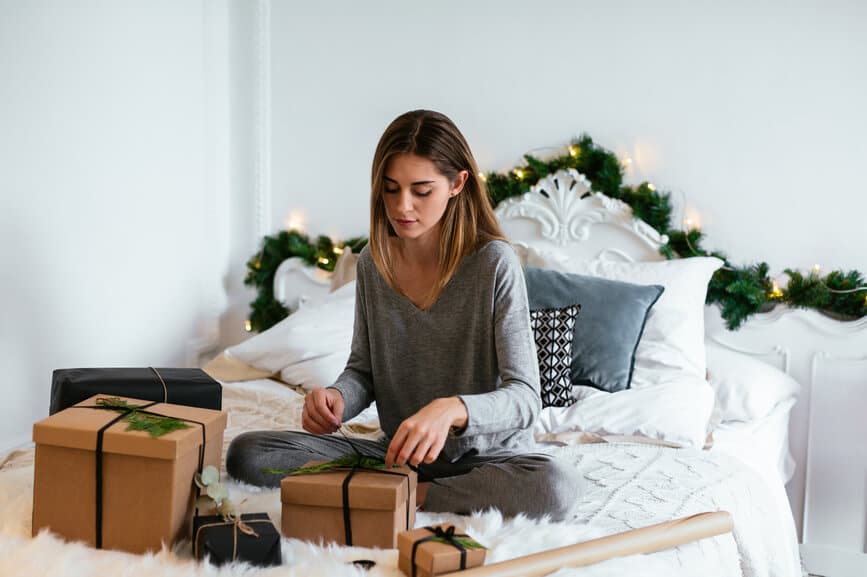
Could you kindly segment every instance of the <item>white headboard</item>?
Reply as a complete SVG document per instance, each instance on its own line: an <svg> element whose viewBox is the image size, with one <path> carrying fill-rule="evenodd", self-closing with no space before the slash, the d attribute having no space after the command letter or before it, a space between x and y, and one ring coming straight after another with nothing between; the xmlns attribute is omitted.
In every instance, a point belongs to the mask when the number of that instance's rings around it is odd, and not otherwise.
<svg viewBox="0 0 867 577"><path fill-rule="evenodd" d="M801 396L793 411L790 426L791 451L796 463L795 474L787 486L807 568L817 574L867 574L867 418L861 417L867 407L867 318L851 322L834 321L815 311L778 307L771 312L751 317L737 332L727 331L715 306L706 307L706 338L738 352L751 355L784 370L802 385ZM502 228L519 252L528 245L557 247L585 260L608 259L632 261L663 261L659 249L668 239L634 216L628 204L591 191L591 184L574 170L562 170L539 181L528 193L504 201L495 209ZM328 292L328 274L309 268L299 259L290 259L282 264L275 278L275 296L293 309L299 300Z"/></svg>

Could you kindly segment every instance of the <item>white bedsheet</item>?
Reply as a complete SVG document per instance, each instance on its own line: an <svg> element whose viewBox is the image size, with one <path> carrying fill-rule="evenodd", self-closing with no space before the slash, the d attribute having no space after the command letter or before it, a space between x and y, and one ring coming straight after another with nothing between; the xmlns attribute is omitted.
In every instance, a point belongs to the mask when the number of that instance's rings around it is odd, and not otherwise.
<svg viewBox="0 0 867 577"><path fill-rule="evenodd" d="M455 523L490 548L488 563L709 510L727 510L734 516L735 532L651 555L616 559L578 570L562 569L557 576L602 577L616 575L788 577L800 574L794 526L781 483L767 483L759 474L726 455L693 450L623 443L553 447L548 451L573 464L582 472L587 483L574 519L564 524L518 518L505 521L493 510L468 517L422 513L417 518L418 526L447 520ZM283 568L257 570L237 565L217 571L191 561L188 541L152 556L137 556L118 552L98 551L80 545L66 544L47 534L30 539L30 513L32 505L32 465L19 460L19 465L0 471L0 575L97 574L161 575L273 575L343 575L398 576L396 551L316 546L285 538ZM224 385L224 407L230 415L226 441L243 430L262 428L297 428L302 396L270 380ZM267 511L279 526L279 492L227 483L236 503L246 499L244 511ZM366 574L343 562L360 558L374 559L379 564ZM364 429L354 430L354 434L373 434Z"/></svg>

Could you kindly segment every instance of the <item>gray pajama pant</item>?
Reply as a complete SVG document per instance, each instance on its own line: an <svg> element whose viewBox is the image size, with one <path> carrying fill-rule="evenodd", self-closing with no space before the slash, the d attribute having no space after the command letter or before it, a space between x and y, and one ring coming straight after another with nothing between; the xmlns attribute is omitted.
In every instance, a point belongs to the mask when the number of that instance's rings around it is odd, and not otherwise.
<svg viewBox="0 0 867 577"><path fill-rule="evenodd" d="M467 514L473 511L495 508L508 518L521 514L534 518L546 516L555 521L566 519L581 497L582 482L577 470L544 454L533 453L516 455L466 456L453 463L440 459L431 464L421 464L418 468L420 481L431 481L424 505L425 511ZM227 453L226 468L231 477L253 485L275 487L279 485L282 476L266 473L264 469L293 470L312 460L331 460L358 451L368 457L385 458L388 440L373 441L362 439L347 440L339 436L286 431L259 431L241 434L232 441Z"/></svg>

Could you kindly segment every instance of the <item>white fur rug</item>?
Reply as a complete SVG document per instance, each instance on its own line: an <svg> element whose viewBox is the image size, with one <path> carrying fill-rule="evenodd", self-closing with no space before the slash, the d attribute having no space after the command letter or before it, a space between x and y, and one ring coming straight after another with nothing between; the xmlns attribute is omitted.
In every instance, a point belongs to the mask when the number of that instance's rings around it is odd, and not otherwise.
<svg viewBox="0 0 867 577"><path fill-rule="evenodd" d="M555 447L551 452L574 464L583 473L587 485L578 499L575 519L564 524L518 518L505 520L495 510L469 516L418 514L416 526L450 521L488 547L488 564L708 510L727 510L735 517L735 533L693 543L659 553L615 559L580 569L560 569L554 575L590 577L629 576L660 576L789 577L800 574L794 530L782 487L769 487L757 475L730 458L692 450L628 444ZM261 569L238 563L219 568L193 560L189 540L150 556L92 549L81 544L67 543L46 532L31 538L33 468L26 455L0 469L0 576L108 575L128 577L163 576L269 576L340 577L345 576L398 577L397 551L315 545L292 539L282 539L283 566ZM231 415L226 440L243 430L258 428L296 428L299 398L267 389L225 387L224 406ZM228 482L231 497L236 503L244 500L243 512L267 512L279 529L280 513L279 492ZM367 572L349 562L358 559L373 559L377 565Z"/></svg>

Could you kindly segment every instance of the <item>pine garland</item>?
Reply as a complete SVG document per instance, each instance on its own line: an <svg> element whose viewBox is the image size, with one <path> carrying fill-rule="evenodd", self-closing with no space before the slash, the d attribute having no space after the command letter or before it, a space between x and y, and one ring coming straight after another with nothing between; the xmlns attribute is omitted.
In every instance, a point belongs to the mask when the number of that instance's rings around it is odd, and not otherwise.
<svg viewBox="0 0 867 577"><path fill-rule="evenodd" d="M523 164L506 173L486 173L485 178L492 203L495 207L505 199L526 193L541 179L561 169L574 168L591 182L593 190L623 201L631 207L634 215L668 237L670 241L659 250L668 259L696 256L716 256L725 262L724 267L716 271L709 284L706 303L717 303L728 328L735 331L753 314L769 310L779 302L794 307L815 309L840 320L852 320L867 316L867 291L859 291L866 283L859 271L833 271L822 277L814 270L806 276L794 269L784 270L790 279L787 287L780 291L769 275L769 266L764 262L735 267L720 251L709 252L700 247L704 236L697 228L684 231L673 227L671 221L672 210L670 193L657 191L650 183L644 182L635 186L623 185L623 166L615 154L599 146L586 134L570 142L566 153L545 161L525 154ZM332 272L337 254L345 247L359 253L367 239L356 238L337 244L327 237L319 236L314 244L305 235L293 230L264 237L260 250L248 261L245 284L256 287L259 295L251 304L250 329L262 332L287 316L289 311L273 297L274 275L282 260L294 256L301 257L309 264Z"/></svg>

